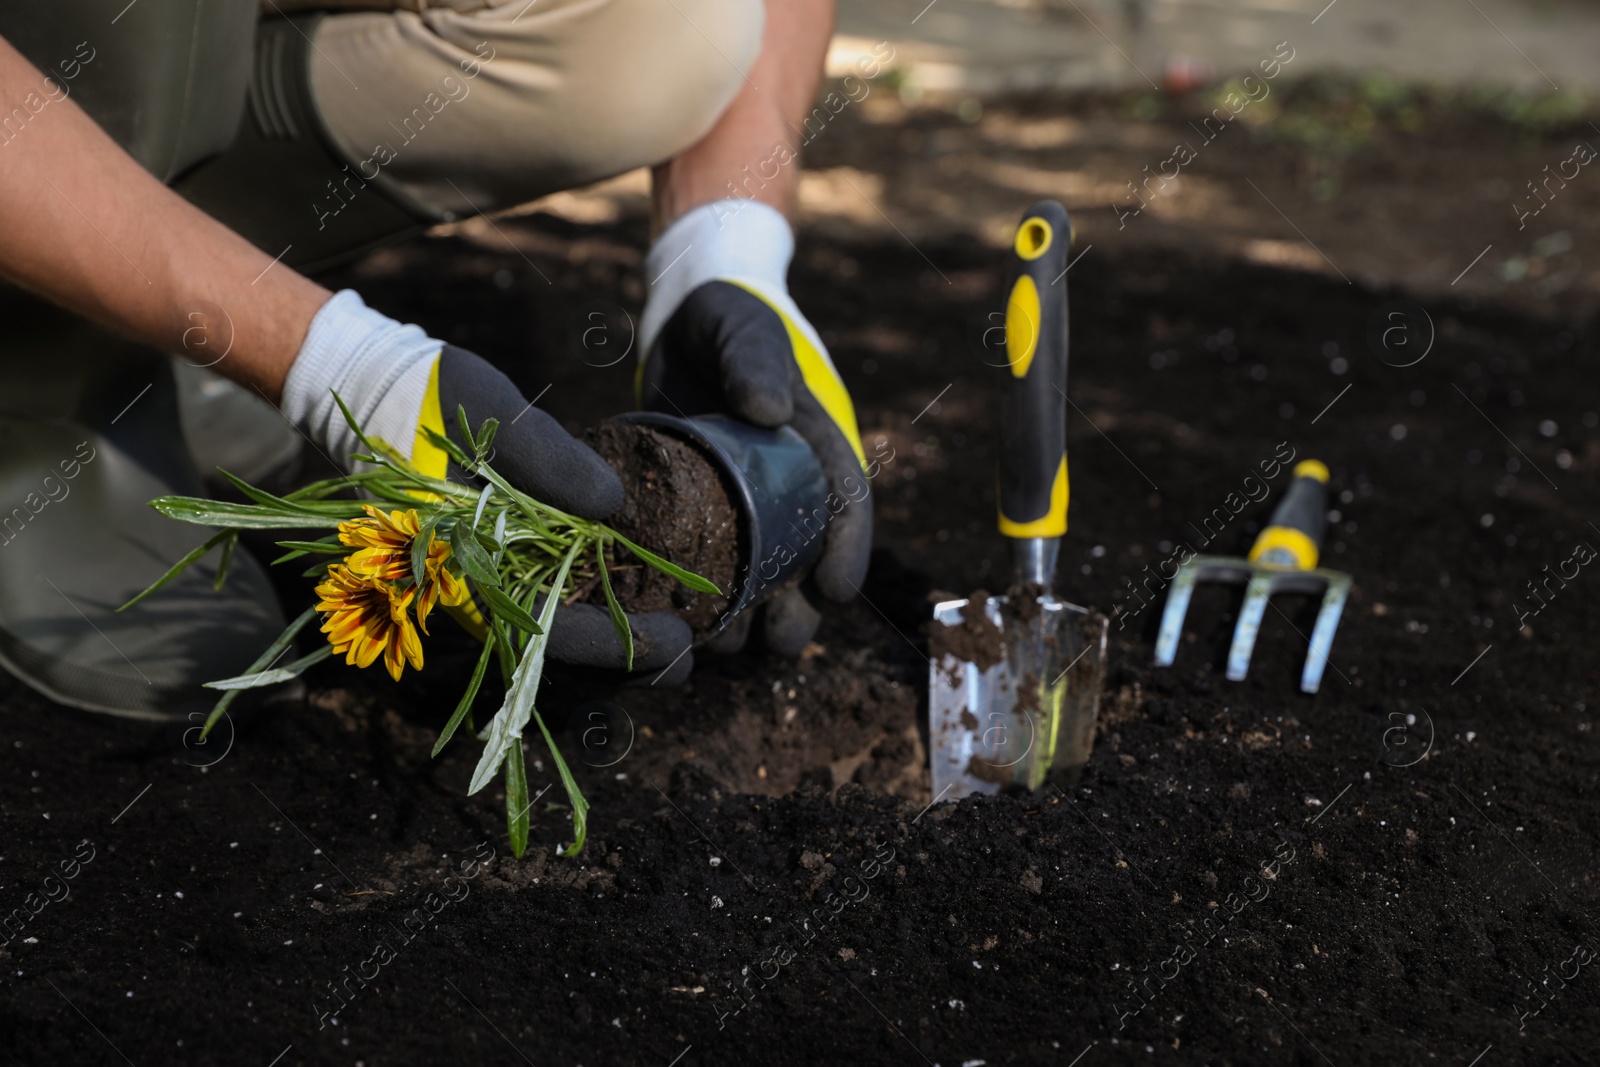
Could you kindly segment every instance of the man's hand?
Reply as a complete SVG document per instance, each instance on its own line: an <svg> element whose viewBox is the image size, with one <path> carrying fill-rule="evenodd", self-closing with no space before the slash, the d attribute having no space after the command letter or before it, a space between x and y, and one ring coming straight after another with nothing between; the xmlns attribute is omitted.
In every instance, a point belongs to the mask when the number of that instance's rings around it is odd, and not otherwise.
<svg viewBox="0 0 1600 1067"><path fill-rule="evenodd" d="M337 293L316 315L283 388L283 411L336 461L348 467L351 454L363 450L332 397L336 391L368 436L382 440L425 474L443 479L449 471L449 457L428 439L427 428L467 447L460 437L457 408L464 409L471 427L491 417L499 421L493 464L512 484L550 506L587 518L603 518L623 505L623 486L614 471L594 451L568 434L553 417L532 405L508 377L472 352L439 342L414 325L404 325L366 307L352 290ZM604 609L590 604L558 607L547 653L551 658L576 665L621 670L627 655ZM634 639L634 670L645 672L672 668L667 683L682 681L692 667L690 627L670 611L628 616Z"/></svg>
<svg viewBox="0 0 1600 1067"><path fill-rule="evenodd" d="M812 573L814 589L828 600L844 603L856 595L867 568L872 536L872 502L864 471L865 461L852 402L821 340L789 297L785 280L794 238L782 214L762 203L735 200L710 203L684 215L665 232L650 253L646 270L655 280L641 326L640 404L647 408L685 416L722 411L763 427L791 426L808 442L824 468L831 490L843 503L828 523L823 555ZM768 646L781 654L797 655L813 635L821 616L798 588L782 594L769 606L765 628ZM741 645L749 619L733 623L718 648Z"/></svg>

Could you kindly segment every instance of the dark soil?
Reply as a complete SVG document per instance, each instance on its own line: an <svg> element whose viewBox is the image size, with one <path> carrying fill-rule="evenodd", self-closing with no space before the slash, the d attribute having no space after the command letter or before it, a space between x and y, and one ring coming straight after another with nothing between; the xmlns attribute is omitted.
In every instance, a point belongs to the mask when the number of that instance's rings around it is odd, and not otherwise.
<svg viewBox="0 0 1600 1067"><path fill-rule="evenodd" d="M536 803L528 858L508 859L501 794L464 795L478 747L463 735L436 761L428 751L472 664L465 651L430 643L428 668L402 686L332 664L311 674L304 706L239 716L232 748L205 768L177 734L60 709L0 679L0 911L18 922L0 949L0 1060L20 1064L749 1064L1585 1064L1600 1044L1600 970L1579 964L1598 945L1596 660L1590 572L1550 581L1599 519L1594 322L1531 318L1450 296L1426 305L1439 334L1429 359L1398 369L1367 347L1368 325L1401 295L1289 271L1108 244L1073 271L1072 506L1058 592L1116 615L1098 741L1080 784L1042 796L967 799L930 808L921 735L929 590L1003 584L1007 549L994 532L993 370L966 340L998 302L1000 253L974 239L870 239L803 235L792 283L853 387L865 438L894 447L875 485L879 548L861 600L832 612L800 661L705 654L683 690L606 689L552 671L540 700L593 803L591 843L576 863L553 857L570 828L549 761L527 745ZM594 293L626 302L647 223L635 215L586 227L544 216L505 221L517 249L443 238L379 255L335 281L499 362L530 396L554 379L574 430L625 407L630 367L527 366L525 351L559 351ZM1164 562L1180 540L1206 551L1245 550L1288 478L1219 531L1204 520L1283 444L1329 462L1337 495L1324 563L1356 577L1322 693L1308 698L1296 686L1313 604L1285 597L1268 616L1246 682L1221 677L1238 591L1201 589L1174 669L1149 668Z"/></svg>
<svg viewBox="0 0 1600 1067"><path fill-rule="evenodd" d="M666 559L710 581L726 594L732 593L739 563L740 527L725 478L711 460L690 444L652 427L609 420L590 430L585 439L620 474L627 499L622 510L607 521L621 534ZM677 611L699 636L715 628L730 598L696 593L671 576L643 564L623 548L612 551L612 586L621 605L630 612ZM589 598L599 600L599 592L590 592Z"/></svg>

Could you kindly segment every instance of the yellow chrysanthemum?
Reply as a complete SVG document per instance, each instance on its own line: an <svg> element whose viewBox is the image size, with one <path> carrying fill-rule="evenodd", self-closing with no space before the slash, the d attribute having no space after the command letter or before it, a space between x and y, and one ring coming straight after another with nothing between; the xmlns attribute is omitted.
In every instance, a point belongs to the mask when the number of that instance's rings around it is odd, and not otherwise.
<svg viewBox="0 0 1600 1067"><path fill-rule="evenodd" d="M416 510L385 512L371 505L363 505L368 518L339 523L340 542L357 549L345 561L352 571L389 582L407 582L412 576L412 547L420 531L420 521ZM427 634L426 619L436 604L456 605L468 600L467 584L444 566L452 551L448 542L440 540L430 531L422 585L416 600L418 626Z"/></svg>
<svg viewBox="0 0 1600 1067"><path fill-rule="evenodd" d="M346 653L346 663L364 668L371 665L381 653L388 673L398 682L408 661L415 670L423 667L421 642L408 610L416 596L416 586L404 588L341 564L329 566L327 579L314 589L318 599L317 610L326 616L322 629L336 653Z"/></svg>

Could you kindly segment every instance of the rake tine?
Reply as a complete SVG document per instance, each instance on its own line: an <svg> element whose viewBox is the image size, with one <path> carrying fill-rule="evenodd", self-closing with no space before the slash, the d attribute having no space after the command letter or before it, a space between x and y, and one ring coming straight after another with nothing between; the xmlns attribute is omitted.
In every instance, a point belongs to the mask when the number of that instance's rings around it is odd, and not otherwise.
<svg viewBox="0 0 1600 1067"><path fill-rule="evenodd" d="M1255 573L1251 577L1244 597L1227 661L1226 677L1232 681L1241 681L1246 677L1253 649L1272 589L1273 580L1270 574Z"/></svg>
<svg viewBox="0 0 1600 1067"><path fill-rule="evenodd" d="M1347 575L1337 574L1331 577L1315 622L1301 680L1301 690L1309 694L1318 692L1321 679L1331 651L1331 646L1337 626L1340 620L1351 582Z"/></svg>
<svg viewBox="0 0 1600 1067"><path fill-rule="evenodd" d="M1198 569L1191 564L1180 565L1172 584L1159 628L1154 665L1160 667L1170 667L1174 661L1185 617L1198 577Z"/></svg>

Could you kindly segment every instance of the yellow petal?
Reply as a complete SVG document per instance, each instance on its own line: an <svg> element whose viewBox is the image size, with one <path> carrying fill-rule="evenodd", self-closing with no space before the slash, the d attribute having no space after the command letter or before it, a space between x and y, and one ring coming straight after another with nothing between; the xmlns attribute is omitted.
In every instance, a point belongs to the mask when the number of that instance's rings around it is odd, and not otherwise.
<svg viewBox="0 0 1600 1067"><path fill-rule="evenodd" d="M423 633L427 633L426 624L427 617L433 608L438 596L439 588L436 583L429 583L422 591L417 600L417 622Z"/></svg>
<svg viewBox="0 0 1600 1067"><path fill-rule="evenodd" d="M421 670L423 664L423 653L420 638L415 628L409 625L400 627L399 644L407 659L415 669Z"/></svg>
<svg viewBox="0 0 1600 1067"><path fill-rule="evenodd" d="M404 665L400 655L399 647L393 640L386 645L384 652L384 661L385 667L392 679L398 682L402 676Z"/></svg>
<svg viewBox="0 0 1600 1067"><path fill-rule="evenodd" d="M323 626L323 631L329 635L329 641L341 644L347 643L364 630L360 616L355 613L343 612Z"/></svg>
<svg viewBox="0 0 1600 1067"><path fill-rule="evenodd" d="M351 554L346 560L350 569L366 577L393 581L407 578L411 571L409 555L389 547L364 547Z"/></svg>
<svg viewBox="0 0 1600 1067"><path fill-rule="evenodd" d="M352 647L352 653L355 657L357 666L364 669L372 664L383 650L385 642L371 631L367 630L353 640Z"/></svg>

